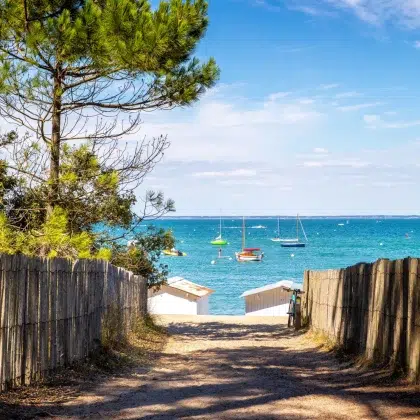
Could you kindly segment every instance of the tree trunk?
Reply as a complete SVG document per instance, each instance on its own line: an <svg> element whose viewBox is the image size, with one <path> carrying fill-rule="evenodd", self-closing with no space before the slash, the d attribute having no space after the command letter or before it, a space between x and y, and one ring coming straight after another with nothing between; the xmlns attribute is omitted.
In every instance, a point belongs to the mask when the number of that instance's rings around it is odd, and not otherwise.
<svg viewBox="0 0 420 420"><path fill-rule="evenodd" d="M60 155L61 127L61 107L62 103L61 90L61 84L59 71L58 70L54 77L53 99L52 120L52 130L50 150L50 162L49 187L47 209L48 214L51 214L54 207L56 205L59 194Z"/></svg>

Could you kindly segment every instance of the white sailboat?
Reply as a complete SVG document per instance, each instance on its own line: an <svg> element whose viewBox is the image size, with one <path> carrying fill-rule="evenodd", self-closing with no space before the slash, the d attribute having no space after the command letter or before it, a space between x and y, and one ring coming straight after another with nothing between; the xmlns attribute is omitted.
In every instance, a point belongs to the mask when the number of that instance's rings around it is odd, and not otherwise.
<svg viewBox="0 0 420 420"><path fill-rule="evenodd" d="M277 236L275 238L271 238L271 241L276 242L282 242L282 240L280 236L280 231L279 216L277 219Z"/></svg>
<svg viewBox="0 0 420 420"><path fill-rule="evenodd" d="M271 238L271 241L275 242L286 243L294 243L299 241L298 234L297 232L297 238L281 238L280 231L279 216L277 219L277 237L273 238Z"/></svg>

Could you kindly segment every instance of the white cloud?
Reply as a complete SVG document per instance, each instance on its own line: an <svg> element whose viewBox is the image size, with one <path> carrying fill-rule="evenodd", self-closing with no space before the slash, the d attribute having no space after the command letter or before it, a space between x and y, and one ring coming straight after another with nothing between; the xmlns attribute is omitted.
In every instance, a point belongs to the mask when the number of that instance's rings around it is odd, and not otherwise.
<svg viewBox="0 0 420 420"><path fill-rule="evenodd" d="M420 120L414 120L412 121L402 121L391 123L386 123L383 125L387 128L396 128L394 129L403 128L407 128L411 127L420 126Z"/></svg>
<svg viewBox="0 0 420 420"><path fill-rule="evenodd" d="M277 12L283 10L282 5L285 4L288 9L303 13L311 17L322 16L335 16L340 12L347 12L354 15L359 19L372 25L379 26L384 24L390 22L410 28L415 28L420 27L420 0L254 0L255 4Z"/></svg>
<svg viewBox="0 0 420 420"><path fill-rule="evenodd" d="M334 89L339 87L341 85L334 83L330 84L323 84L318 87L318 89L323 90L329 90Z"/></svg>
<svg viewBox="0 0 420 420"><path fill-rule="evenodd" d="M238 97L238 91L233 92L225 85L217 94L207 95L194 107L170 112L163 111L151 118L145 114L141 134L149 138L163 134L167 135L172 145L165 154L165 161L225 161L229 162L274 161L277 155L272 152L281 153L285 142L304 139L326 120L325 110L319 105L298 103L295 98L287 99L286 92L276 92L257 101L243 96Z"/></svg>
<svg viewBox="0 0 420 420"><path fill-rule="evenodd" d="M268 100L271 101L275 101L279 99L281 99L287 97L291 95L291 92L275 92L277 93L273 93L268 96Z"/></svg>
<svg viewBox="0 0 420 420"><path fill-rule="evenodd" d="M350 98L362 96L361 95L359 92L352 91L348 91L350 92L346 92L340 93L335 95L336 98Z"/></svg>
<svg viewBox="0 0 420 420"><path fill-rule="evenodd" d="M336 11L340 10L352 13L365 22L375 25L381 25L387 22L395 22L411 28L420 27L420 0L304 0L299 2L300 6L300 11L310 14L311 7L330 6L330 10ZM296 4L296 0L288 0L291 9Z"/></svg>
<svg viewBox="0 0 420 420"><path fill-rule="evenodd" d="M337 15L333 12L329 11L324 8L315 7L311 6L303 6L295 5L297 6L292 6L288 9L293 10L301 12L311 16L335 16Z"/></svg>
<svg viewBox="0 0 420 420"><path fill-rule="evenodd" d="M223 127L229 127L259 124L294 124L304 120L308 120L315 119L321 115L318 111L301 106L293 102L287 103L277 103L276 100L288 96L284 93L276 93L268 96L264 102L250 104L249 108L244 108L246 100L241 104L218 101L209 101L201 103L198 110L198 119L201 124Z"/></svg>
<svg viewBox="0 0 420 420"><path fill-rule="evenodd" d="M206 178L229 177L252 177L257 175L257 171L256 170L244 169L235 169L237 170L225 171L214 171L196 172L191 175L194 177Z"/></svg>
<svg viewBox="0 0 420 420"><path fill-rule="evenodd" d="M247 95L248 86L232 89L226 85L211 95L207 95L198 103L187 109L157 113L150 120L146 114L140 137L167 134L171 144L161 165L156 165L155 180L149 184L168 186L163 190L175 199L180 214L217 214L222 201L227 205L226 211L249 214L277 214L279 199L283 204L282 211L292 214L298 209L309 214L329 212L338 214L343 211L371 213L377 211L408 211L418 205L419 200L414 197L409 203L382 201L382 188L371 186L372 182L420 181L420 167L414 167L420 146L413 144L418 126L407 130L395 141L395 132L385 126L392 124L396 126L419 124L413 110L404 118L387 117L383 111L393 109L392 104L379 108L370 108L357 112L340 112L330 103L335 94L349 93L342 89L320 91L316 84L310 88L287 95L276 90L262 98ZM370 105L377 100L337 99L341 106ZM356 195L357 205L352 197L356 183L366 183L365 187ZM412 179L388 177L390 173L411 175ZM376 125L382 129L376 132L363 129ZM306 99L315 99L316 103L302 103ZM409 108L398 102L395 107ZM327 150L334 141L334 151ZM327 98L317 100L317 95Z"/></svg>
<svg viewBox="0 0 420 420"><path fill-rule="evenodd" d="M381 121L380 117L378 115L370 114L365 114L363 118L366 124L373 125Z"/></svg>
<svg viewBox="0 0 420 420"><path fill-rule="evenodd" d="M408 128L420 126L420 120L404 121L400 121L388 122L384 120L378 115L374 115L366 114L363 118L366 124L373 128L382 127L380 128L399 129Z"/></svg>
<svg viewBox="0 0 420 420"><path fill-rule="evenodd" d="M272 184L270 184L262 180L247 180L234 179L230 180L223 180L219 181L220 184L230 186L272 186Z"/></svg>
<svg viewBox="0 0 420 420"><path fill-rule="evenodd" d="M382 105L384 104L381 102L375 102L373 103L364 103L352 105L340 106L336 107L341 111L346 112L351 111L355 111L368 108L375 107Z"/></svg>
<svg viewBox="0 0 420 420"><path fill-rule="evenodd" d="M415 47L413 48L420 49L420 41L418 40L416 40L413 45Z"/></svg>
<svg viewBox="0 0 420 420"><path fill-rule="evenodd" d="M404 181L377 181L371 183L371 186L376 187L380 187L387 188L399 186L408 185L412 185L416 184L414 182Z"/></svg>
<svg viewBox="0 0 420 420"><path fill-rule="evenodd" d="M298 101L299 103L305 105L309 105L315 103L315 100L313 99L307 98L303 98Z"/></svg>
<svg viewBox="0 0 420 420"><path fill-rule="evenodd" d="M304 167L312 168L335 167L363 168L371 165L371 162L366 162L354 159L355 160L338 160L316 161L307 161L302 163Z"/></svg>

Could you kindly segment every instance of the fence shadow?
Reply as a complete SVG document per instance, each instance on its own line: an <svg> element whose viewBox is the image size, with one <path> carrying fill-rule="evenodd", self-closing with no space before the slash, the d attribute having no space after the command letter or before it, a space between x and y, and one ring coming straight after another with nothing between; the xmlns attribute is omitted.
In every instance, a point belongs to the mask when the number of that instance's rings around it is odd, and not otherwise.
<svg viewBox="0 0 420 420"><path fill-rule="evenodd" d="M169 329L176 339L176 350L162 354L159 365L151 374L145 375L137 386L120 394L117 385L113 388L108 388L103 401L77 403L65 408L58 405L38 407L58 417L162 419L188 418L259 419L357 418L384 419L403 414L405 418L416 418L420 411L419 389L396 386L389 378L388 372L383 370L361 371L339 363L328 353L291 332L283 326L266 324L250 325L212 321L200 323L171 323ZM188 350L183 349L184 343L188 343Z"/></svg>

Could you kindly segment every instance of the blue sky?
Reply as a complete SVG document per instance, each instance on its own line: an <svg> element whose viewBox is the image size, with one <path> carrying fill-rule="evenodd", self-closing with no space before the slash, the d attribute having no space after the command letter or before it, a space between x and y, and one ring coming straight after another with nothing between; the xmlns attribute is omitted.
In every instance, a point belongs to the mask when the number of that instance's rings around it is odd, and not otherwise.
<svg viewBox="0 0 420 420"><path fill-rule="evenodd" d="M220 82L193 107L145 115L142 134L149 136L167 134L172 143L163 161L148 178L142 188L161 190L176 201L177 215L213 215L222 210L225 214L250 215L300 214L311 215L358 214L420 214L420 196L416 192L420 175L420 0L209 0L210 26L206 37L196 51L199 58L215 57L222 71Z"/></svg>

